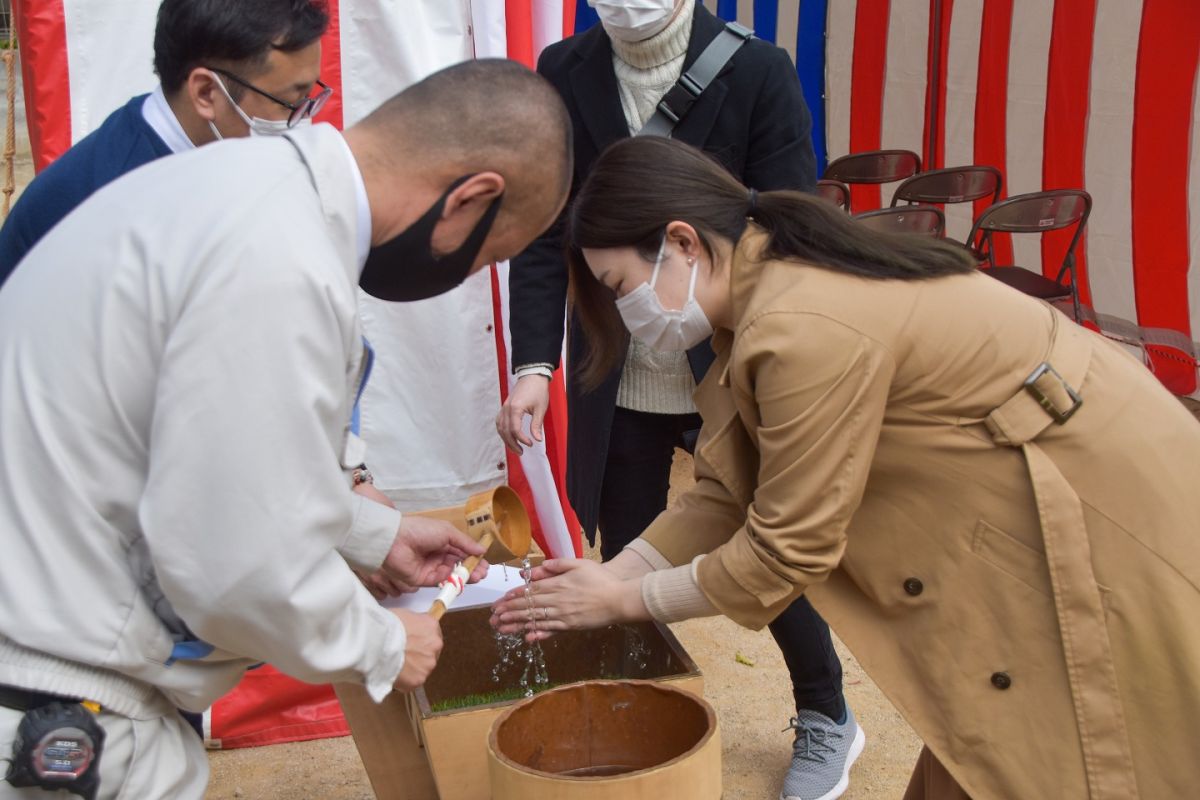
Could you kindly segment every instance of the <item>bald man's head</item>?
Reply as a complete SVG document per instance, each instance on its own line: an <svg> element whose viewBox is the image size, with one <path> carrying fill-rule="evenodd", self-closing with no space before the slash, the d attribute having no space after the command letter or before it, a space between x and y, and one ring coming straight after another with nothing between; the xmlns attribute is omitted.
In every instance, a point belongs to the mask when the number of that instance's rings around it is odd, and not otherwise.
<svg viewBox="0 0 1200 800"><path fill-rule="evenodd" d="M459 188L449 199L444 223L435 236L435 248L447 252L462 241L493 199L502 196L500 210L480 254L480 264L515 256L553 222L565 202L572 178L571 122L556 90L537 74L515 62L497 59L483 59L453 65L416 83L388 101L347 133L370 187L372 173L394 174L393 195L382 199L403 205L418 183L443 191L462 176L484 176L495 185L493 194L476 187L479 203L462 205L461 224L454 224ZM396 234L429 206L407 204L398 220L383 223L392 230L375 232L377 239ZM376 182L376 195L388 190Z"/></svg>

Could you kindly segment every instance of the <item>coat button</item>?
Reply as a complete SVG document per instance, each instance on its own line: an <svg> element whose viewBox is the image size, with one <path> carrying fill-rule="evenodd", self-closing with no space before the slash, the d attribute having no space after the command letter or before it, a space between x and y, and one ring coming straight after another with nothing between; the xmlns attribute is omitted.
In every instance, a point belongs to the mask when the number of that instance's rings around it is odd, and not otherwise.
<svg viewBox="0 0 1200 800"><path fill-rule="evenodd" d="M996 672L991 677L991 682L997 689L1006 690L1012 686L1012 678L1006 672Z"/></svg>
<svg viewBox="0 0 1200 800"><path fill-rule="evenodd" d="M919 596L923 591L923 585L922 581L914 577L910 577L904 581L903 586L905 592L912 596Z"/></svg>

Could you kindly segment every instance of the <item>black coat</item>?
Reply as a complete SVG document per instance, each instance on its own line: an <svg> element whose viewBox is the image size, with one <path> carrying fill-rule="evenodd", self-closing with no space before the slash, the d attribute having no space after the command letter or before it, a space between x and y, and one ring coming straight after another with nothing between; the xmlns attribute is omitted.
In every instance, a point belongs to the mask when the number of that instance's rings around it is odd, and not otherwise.
<svg viewBox="0 0 1200 800"><path fill-rule="evenodd" d="M810 117L794 65L784 50L756 38L743 45L674 131L673 137L712 153L746 185L761 190L791 188L811 191L816 181ZM545 48L536 69L558 89L570 113L574 129L575 169L572 194L580 187L602 150L630 134L620 101L610 41L600 24L587 31ZM513 365L560 362L568 281L560 222L514 259L510 275L510 322ZM621 373L618 367L595 392L585 393L569 371L567 376L568 406L567 490L571 503L590 539L594 533L612 420ZM684 70L688 69L725 25L697 2ZM568 340L568 364L578 363L587 349L579 322L572 320ZM698 382L714 358L706 342L687 354Z"/></svg>

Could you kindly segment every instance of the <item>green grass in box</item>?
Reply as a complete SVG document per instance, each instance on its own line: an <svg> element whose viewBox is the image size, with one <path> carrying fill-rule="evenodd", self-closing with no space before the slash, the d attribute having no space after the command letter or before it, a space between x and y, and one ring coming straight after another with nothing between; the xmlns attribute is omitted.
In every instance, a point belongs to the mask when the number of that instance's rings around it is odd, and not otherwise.
<svg viewBox="0 0 1200 800"><path fill-rule="evenodd" d="M431 705L431 712L437 713L497 703L509 702L524 699L526 690L520 687L513 688L484 693L468 694L456 697L447 698ZM561 683L551 683L534 687L533 693L537 694L565 684ZM613 675L602 675L596 680L622 680L621 676Z"/></svg>

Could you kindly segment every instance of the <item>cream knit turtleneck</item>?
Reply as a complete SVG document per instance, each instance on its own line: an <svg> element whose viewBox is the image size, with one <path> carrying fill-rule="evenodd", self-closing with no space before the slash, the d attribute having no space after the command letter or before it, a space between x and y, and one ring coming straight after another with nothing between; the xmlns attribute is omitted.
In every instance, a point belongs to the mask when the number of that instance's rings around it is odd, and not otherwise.
<svg viewBox="0 0 1200 800"><path fill-rule="evenodd" d="M683 0L681 8L665 29L649 39L637 42L624 42L611 37L614 71L618 81L620 100L631 135L636 134L651 116L662 97L679 79L689 43L696 0ZM617 406L643 412L673 414L693 413L696 409L692 401L695 383L685 352L661 352L650 349L635 338L631 342L617 397Z"/></svg>
<svg viewBox="0 0 1200 800"><path fill-rule="evenodd" d="M626 42L610 37L613 53L614 70L619 84L620 99L631 134L636 134L650 117L660 99L680 77L690 38L695 0L684 0L681 7L666 28L651 38L635 42Z"/></svg>

